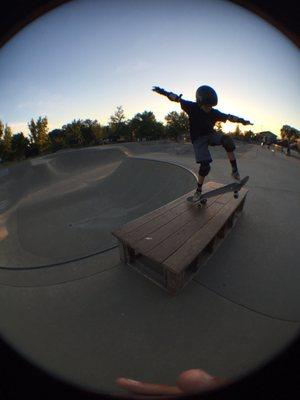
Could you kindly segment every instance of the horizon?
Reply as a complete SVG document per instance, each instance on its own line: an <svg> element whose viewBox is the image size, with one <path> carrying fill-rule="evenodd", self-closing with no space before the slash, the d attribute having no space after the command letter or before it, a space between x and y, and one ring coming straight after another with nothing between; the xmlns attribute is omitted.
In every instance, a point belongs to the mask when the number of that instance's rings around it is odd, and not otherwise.
<svg viewBox="0 0 300 400"><path fill-rule="evenodd" d="M278 137L280 137L280 133L276 135L276 133L271 131L267 129L262 131L254 131L251 125L247 125L245 126L240 123L236 123L228 122L225 123L221 122L222 129L224 133L229 134L234 133L238 125L242 134L248 131L252 131L254 135L262 133L269 132L274 134ZM52 125L48 122L49 133L55 130L62 130L64 125L72 124L74 121L82 121L91 120L95 121L100 124L101 128L108 126L109 120L105 123L101 123L97 118L92 119L90 118L76 118L71 121L65 121L61 126L49 127ZM23 133L25 137L29 138L30 134L29 128L27 128L28 133L21 130L17 131L17 128L13 134L18 134ZM164 127L167 124L165 120L161 121L156 118L156 121L163 123ZM151 112L151 110L144 110L139 113L147 112ZM42 115L37 117L38 119L39 117L43 118L47 117L46 115ZM124 122L128 122L131 118L126 118ZM179 115L182 111L185 115L186 113L182 110L178 112ZM223 129L225 125L227 129ZM229 128L231 125L232 129ZM7 124L9 127L11 125ZM124 114L126 117L125 111ZM177 110L172 110L175 111Z"/></svg>
<svg viewBox="0 0 300 400"><path fill-rule="evenodd" d="M239 124L242 132L250 130L255 133L270 131L280 137L280 129L284 124L300 129L299 113L296 107L300 103L299 51L295 45L278 30L259 17L237 5L225 0L187 0L183 5L177 0L154 0L150 2L111 0L73 0L45 14L21 30L0 51L0 87L2 94L0 101L0 120L12 128L14 134L22 132L28 137L29 131L27 125L31 120L46 116L49 122L49 130L58 129L74 120L96 119L102 126L106 125L118 106L122 106L127 120L140 112L152 111L159 122L165 123L164 117L171 111L182 112L180 105L152 92L152 86L159 86L178 94L183 93L183 99L195 101L196 88L206 83L218 92L219 102L216 109L250 120L254 125L244 126ZM238 124L228 122L222 125L225 133L234 131Z"/></svg>

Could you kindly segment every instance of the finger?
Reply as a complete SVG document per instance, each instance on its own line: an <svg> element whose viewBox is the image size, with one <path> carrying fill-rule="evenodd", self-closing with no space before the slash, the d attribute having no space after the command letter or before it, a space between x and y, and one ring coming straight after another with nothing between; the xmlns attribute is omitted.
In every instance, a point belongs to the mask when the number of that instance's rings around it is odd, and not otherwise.
<svg viewBox="0 0 300 400"><path fill-rule="evenodd" d="M154 395L145 395L130 393L117 393L115 392L110 394L118 398L129 400L149 400L154 399L156 400L161 397L160 396Z"/></svg>
<svg viewBox="0 0 300 400"><path fill-rule="evenodd" d="M197 393L208 390L211 390L229 382L223 379L214 377L210 375L206 372L202 370L198 369L192 369L183 372L179 376L177 383L178 387L185 393Z"/></svg>
<svg viewBox="0 0 300 400"><path fill-rule="evenodd" d="M134 381L129 379L123 378L118 378L115 383L120 387L124 389L137 394L156 395L178 395L183 394L182 390L174 386L171 386L159 384L155 384L143 382Z"/></svg>

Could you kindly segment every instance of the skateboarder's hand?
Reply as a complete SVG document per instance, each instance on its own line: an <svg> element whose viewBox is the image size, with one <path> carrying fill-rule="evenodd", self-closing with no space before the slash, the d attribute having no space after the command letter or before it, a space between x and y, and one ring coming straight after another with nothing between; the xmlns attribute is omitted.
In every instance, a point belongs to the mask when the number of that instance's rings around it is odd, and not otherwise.
<svg viewBox="0 0 300 400"><path fill-rule="evenodd" d="M245 125L253 125L253 123L249 122L251 121L245 120L244 120L242 124Z"/></svg>
<svg viewBox="0 0 300 400"><path fill-rule="evenodd" d="M137 395L144 395L148 396L155 395L172 395L172 396L196 393L214 389L230 382L224 379L213 377L203 370L197 369L192 369L182 372L178 377L176 386L171 386L160 384L133 381L125 378L118 378L116 381L117 386ZM150 397L142 397L138 396L133 398L145 399Z"/></svg>
<svg viewBox="0 0 300 400"><path fill-rule="evenodd" d="M165 96L170 100L175 102L179 102L182 96L182 94L178 95L172 92L167 91L159 87L155 86L151 89L155 92Z"/></svg>

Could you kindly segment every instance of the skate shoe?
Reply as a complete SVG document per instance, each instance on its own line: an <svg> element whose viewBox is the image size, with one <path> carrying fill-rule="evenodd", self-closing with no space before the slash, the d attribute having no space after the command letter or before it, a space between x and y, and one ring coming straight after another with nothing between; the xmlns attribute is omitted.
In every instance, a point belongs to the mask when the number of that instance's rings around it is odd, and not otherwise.
<svg viewBox="0 0 300 400"><path fill-rule="evenodd" d="M238 170L234 171L233 170L231 175L235 180L240 181L241 180Z"/></svg>
<svg viewBox="0 0 300 400"><path fill-rule="evenodd" d="M197 190L196 190L193 196L192 201L195 202L199 201L201 197L201 192Z"/></svg>

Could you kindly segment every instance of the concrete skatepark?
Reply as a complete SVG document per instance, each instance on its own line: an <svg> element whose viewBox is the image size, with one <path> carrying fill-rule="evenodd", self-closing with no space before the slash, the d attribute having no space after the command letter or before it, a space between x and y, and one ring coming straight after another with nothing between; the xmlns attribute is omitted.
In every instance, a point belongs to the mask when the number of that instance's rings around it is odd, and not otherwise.
<svg viewBox="0 0 300 400"><path fill-rule="evenodd" d="M110 232L129 221L161 206L192 190L196 185L197 166L191 144L145 142L120 144L75 150L66 150L0 169L0 308L1 318L0 332L4 339L29 360L51 374L71 383L93 390L117 393L122 391L115 386L115 378L122 377L173 385L181 371L199 367L214 375L235 379L261 366L291 342L299 334L300 316L299 285L300 276L297 237L300 228L299 211L300 184L299 175L300 160L253 145L238 142L236 153L241 176L249 175L248 194L243 213L232 231L213 256L178 296L172 296L120 262L117 242ZM208 179L226 184L231 181L229 164L223 147L212 147L214 161Z"/></svg>

